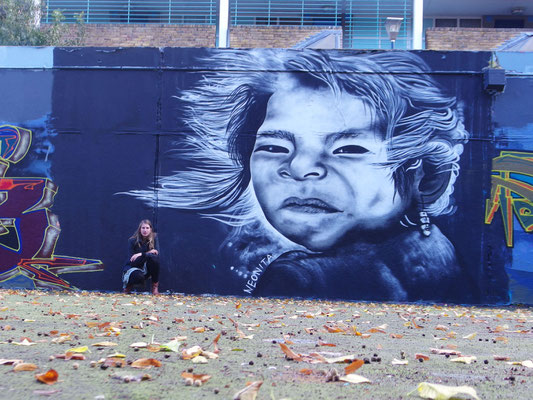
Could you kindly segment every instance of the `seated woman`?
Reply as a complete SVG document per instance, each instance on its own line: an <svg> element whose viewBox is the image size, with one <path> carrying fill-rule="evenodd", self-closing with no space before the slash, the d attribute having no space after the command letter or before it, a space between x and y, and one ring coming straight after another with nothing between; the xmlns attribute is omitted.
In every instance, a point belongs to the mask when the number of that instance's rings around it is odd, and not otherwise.
<svg viewBox="0 0 533 400"><path fill-rule="evenodd" d="M160 267L159 258L159 245L156 233L153 230L152 223L146 219L141 221L136 231L128 240L128 259L126 264L123 268L123 273L122 277L123 283L124 293L130 293L135 285L140 284L144 284L145 280L151 277L152 283L152 294L157 295L159 294L158 288Z"/></svg>

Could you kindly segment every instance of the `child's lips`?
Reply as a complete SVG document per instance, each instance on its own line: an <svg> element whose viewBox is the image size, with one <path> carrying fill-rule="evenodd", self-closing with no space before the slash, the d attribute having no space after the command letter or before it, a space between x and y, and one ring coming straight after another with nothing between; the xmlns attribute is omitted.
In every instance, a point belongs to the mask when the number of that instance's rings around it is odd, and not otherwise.
<svg viewBox="0 0 533 400"><path fill-rule="evenodd" d="M307 198L303 199L296 197L290 197L282 202L281 209L287 210L295 212L312 214L323 213L340 213L341 211L328 203L320 199L316 198Z"/></svg>

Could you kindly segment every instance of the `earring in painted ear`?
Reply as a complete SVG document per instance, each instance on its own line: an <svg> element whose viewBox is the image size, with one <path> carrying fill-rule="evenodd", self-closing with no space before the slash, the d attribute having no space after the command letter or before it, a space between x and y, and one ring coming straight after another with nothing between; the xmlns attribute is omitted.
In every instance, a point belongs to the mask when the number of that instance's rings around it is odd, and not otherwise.
<svg viewBox="0 0 533 400"><path fill-rule="evenodd" d="M403 227L408 228L412 227L417 225L417 224L411 221L407 215L408 214L405 214L400 221L400 223Z"/></svg>
<svg viewBox="0 0 533 400"><path fill-rule="evenodd" d="M430 226L430 219L426 211L421 211L419 212L420 222L420 228L423 235L427 237L431 235Z"/></svg>

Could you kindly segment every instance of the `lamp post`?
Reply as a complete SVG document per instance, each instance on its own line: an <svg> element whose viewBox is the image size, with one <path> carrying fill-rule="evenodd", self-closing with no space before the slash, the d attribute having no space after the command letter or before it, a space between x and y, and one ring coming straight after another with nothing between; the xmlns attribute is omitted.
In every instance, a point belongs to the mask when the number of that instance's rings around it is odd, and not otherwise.
<svg viewBox="0 0 533 400"><path fill-rule="evenodd" d="M393 17L387 17L385 23L385 27L388 35L391 42L391 49L394 49L395 42L398 35L403 18Z"/></svg>

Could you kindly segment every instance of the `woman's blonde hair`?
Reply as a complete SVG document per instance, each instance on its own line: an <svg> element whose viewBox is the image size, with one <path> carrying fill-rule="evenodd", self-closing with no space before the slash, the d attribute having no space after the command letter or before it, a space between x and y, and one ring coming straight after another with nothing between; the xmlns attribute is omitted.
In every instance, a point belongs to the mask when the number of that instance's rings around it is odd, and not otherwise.
<svg viewBox="0 0 533 400"><path fill-rule="evenodd" d="M147 241L149 250L150 250L154 249L155 243L155 238L156 234L154 231L153 226L150 220L146 219L142 219L139 224L138 227L131 237L132 239L136 239L136 243L139 244ZM151 229L150 235L146 238L141 235L141 228L143 224L149 225Z"/></svg>

